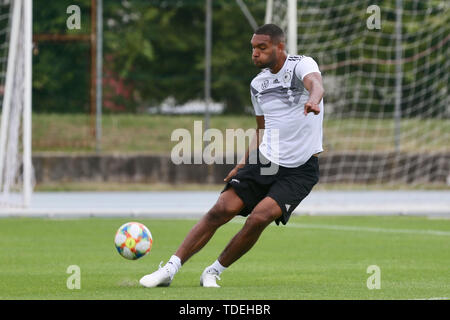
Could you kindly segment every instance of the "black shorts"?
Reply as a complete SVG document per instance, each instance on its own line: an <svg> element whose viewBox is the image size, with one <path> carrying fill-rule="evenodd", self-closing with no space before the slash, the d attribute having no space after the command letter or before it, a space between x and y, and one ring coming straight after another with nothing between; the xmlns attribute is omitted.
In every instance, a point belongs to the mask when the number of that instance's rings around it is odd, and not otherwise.
<svg viewBox="0 0 450 320"><path fill-rule="evenodd" d="M236 173L225 186L222 192L226 191L229 187L233 187L236 193L244 203L244 206L238 214L242 216L248 216L260 201L266 197L270 197L276 201L282 211L281 217L275 220L277 226L281 222L284 226L288 221L291 214L300 203L310 192L319 179L319 170L318 157L313 156L305 163L297 167L291 168L279 166L275 174L261 174L261 169L270 167L275 168L273 164L258 152L256 164L247 164Z"/></svg>

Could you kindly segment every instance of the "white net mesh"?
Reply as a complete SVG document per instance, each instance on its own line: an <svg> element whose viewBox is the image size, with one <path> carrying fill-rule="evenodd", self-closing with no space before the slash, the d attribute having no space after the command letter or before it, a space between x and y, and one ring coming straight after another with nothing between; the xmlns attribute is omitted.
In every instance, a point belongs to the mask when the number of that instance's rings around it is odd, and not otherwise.
<svg viewBox="0 0 450 320"><path fill-rule="evenodd" d="M25 31L24 16L23 12L25 8L21 5L20 15L16 16L13 15L14 4L9 1L0 1L0 49L2 54L0 58L1 64L1 91L2 112L1 115L2 118L0 135L0 206L22 206L24 202L23 188L25 183L23 179L23 114L25 102L25 51L23 35ZM15 43L11 43L11 34L13 18L21 20L16 24L16 28L17 37ZM13 58L9 56L14 51L13 63L8 61ZM15 46L15 50L11 51L10 46ZM6 92L9 89L9 98Z"/></svg>
<svg viewBox="0 0 450 320"><path fill-rule="evenodd" d="M297 2L298 54L311 56L318 62L322 72L325 89L324 149L328 155L321 167L321 182L360 184L364 186L374 185L411 186L449 185L450 175L450 103L449 84L450 62L449 50L450 36L450 2L443 0L392 0L378 1L375 8L372 0L303 0ZM287 22L287 0L273 0L273 22L286 30Z"/></svg>

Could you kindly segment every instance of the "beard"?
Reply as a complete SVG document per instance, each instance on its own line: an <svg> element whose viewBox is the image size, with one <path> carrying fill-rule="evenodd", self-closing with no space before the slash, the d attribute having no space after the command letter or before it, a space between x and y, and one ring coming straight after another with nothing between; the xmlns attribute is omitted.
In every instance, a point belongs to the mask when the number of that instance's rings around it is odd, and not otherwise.
<svg viewBox="0 0 450 320"><path fill-rule="evenodd" d="M261 69L269 68L270 69L276 65L277 60L277 56L275 51L274 50L270 57L269 61L265 62L254 62L255 65Z"/></svg>
<svg viewBox="0 0 450 320"><path fill-rule="evenodd" d="M269 62L270 63L255 63L256 66L261 69L270 68L271 68L272 65L273 67L273 63Z"/></svg>

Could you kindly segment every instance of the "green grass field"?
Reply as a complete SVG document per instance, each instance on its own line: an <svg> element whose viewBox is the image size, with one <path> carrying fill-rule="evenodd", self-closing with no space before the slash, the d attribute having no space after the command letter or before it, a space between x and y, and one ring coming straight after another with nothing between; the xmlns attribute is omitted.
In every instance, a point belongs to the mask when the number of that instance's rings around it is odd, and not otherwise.
<svg viewBox="0 0 450 320"><path fill-rule="evenodd" d="M217 231L210 243L183 266L170 287L149 289L138 286L138 279L157 268L160 261L167 260L197 220L115 219L104 218L70 219L5 218L0 220L1 245L0 256L0 299L150 299L155 300L176 299L186 300L209 299L221 300L284 299L298 300L309 299L421 299L450 298L450 220L400 216L380 217L358 217L294 216L286 226L269 225L254 248L222 274L220 283L223 288L199 288L199 277L204 268L213 262L235 232L239 230L244 220L238 217ZM132 220L137 220L147 225L153 234L154 242L152 250L149 255L137 261L124 260L115 250L113 240L116 229L123 223ZM368 290L366 283L369 276L366 269L371 265L378 265L381 271L381 289ZM81 271L81 289L68 289L66 283L71 275L65 272L70 265L78 265Z"/></svg>

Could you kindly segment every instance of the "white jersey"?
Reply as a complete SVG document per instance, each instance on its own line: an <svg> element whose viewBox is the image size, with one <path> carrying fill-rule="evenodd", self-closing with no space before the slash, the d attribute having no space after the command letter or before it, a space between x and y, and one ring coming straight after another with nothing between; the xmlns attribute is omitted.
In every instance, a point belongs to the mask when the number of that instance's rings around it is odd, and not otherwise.
<svg viewBox="0 0 450 320"><path fill-rule="evenodd" d="M250 87L252 101L256 115L263 115L265 120L265 129L262 141L259 147L260 152L270 161L284 167L297 167L305 163L312 155L323 151L322 144L322 138L323 134L322 127L324 112L323 99L319 102L320 112L317 116L311 112L304 116L304 104L309 100L309 93L304 86L303 79L307 74L320 71L317 64L311 57L292 55L288 55L283 67L275 74L271 73L269 69L263 69L252 81Z"/></svg>

